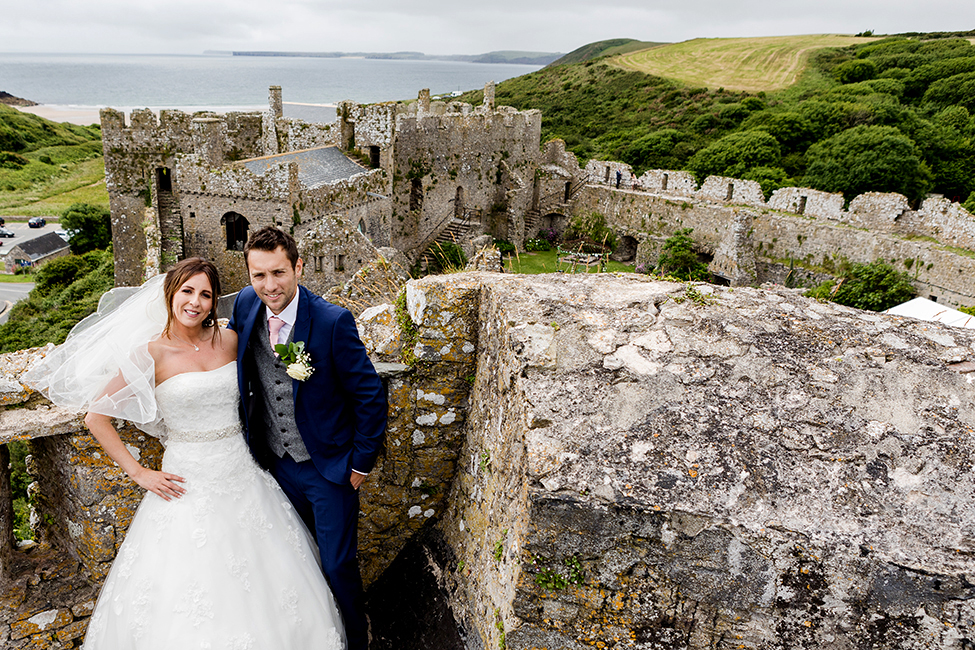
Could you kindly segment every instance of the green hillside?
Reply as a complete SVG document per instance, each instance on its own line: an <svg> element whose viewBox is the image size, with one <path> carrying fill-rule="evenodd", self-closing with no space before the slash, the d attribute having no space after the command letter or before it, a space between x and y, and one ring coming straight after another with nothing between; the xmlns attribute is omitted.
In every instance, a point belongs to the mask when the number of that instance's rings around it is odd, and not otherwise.
<svg viewBox="0 0 975 650"><path fill-rule="evenodd" d="M660 45L660 43L646 42L625 38L611 39L588 44L574 50L551 63L552 66L580 63L604 56L613 56L626 54L630 52L643 50Z"/></svg>
<svg viewBox="0 0 975 650"><path fill-rule="evenodd" d="M522 109L537 108L543 112L542 139L562 138L584 163L589 158L619 160L631 164L638 174L653 168L692 170L700 179L712 173L759 180L767 194L779 186L796 185L843 193L849 199L866 190L902 192L915 201L932 191L963 202L975 189L975 46L966 38L917 36L892 37L840 48L824 48L807 54L808 65L796 83L777 91L748 92L690 84L620 67L618 59L602 59L550 67L498 84L496 101ZM464 101L480 101L480 93L469 93Z"/></svg>
<svg viewBox="0 0 975 650"><path fill-rule="evenodd" d="M100 129L96 126L81 126L55 122L0 104L0 215L45 216L59 214L71 204L80 202L108 207L108 197L104 182L104 170Z"/></svg>
<svg viewBox="0 0 975 650"><path fill-rule="evenodd" d="M620 54L612 63L624 68L669 78L688 84L733 90L758 91L780 89L794 84L804 70L810 57L815 51L830 47L843 47L870 42L877 38L836 35L805 35L779 37L698 39Z"/></svg>

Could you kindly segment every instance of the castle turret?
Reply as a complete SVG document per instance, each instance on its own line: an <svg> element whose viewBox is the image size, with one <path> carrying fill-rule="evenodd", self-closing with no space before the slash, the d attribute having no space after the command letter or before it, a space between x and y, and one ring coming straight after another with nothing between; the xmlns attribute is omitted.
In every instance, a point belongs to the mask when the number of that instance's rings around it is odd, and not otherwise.
<svg viewBox="0 0 975 650"><path fill-rule="evenodd" d="M224 143L226 127L224 120L213 117L194 118L192 122L194 146L194 150L212 167L217 167L224 163Z"/></svg>
<svg viewBox="0 0 975 650"><path fill-rule="evenodd" d="M269 110L274 118L279 118L283 117L283 108L282 91L281 86L269 86Z"/></svg>
<svg viewBox="0 0 975 650"><path fill-rule="evenodd" d="M494 81L489 81L484 85L483 100L483 106L488 110L493 110L495 107L495 87L496 85Z"/></svg>

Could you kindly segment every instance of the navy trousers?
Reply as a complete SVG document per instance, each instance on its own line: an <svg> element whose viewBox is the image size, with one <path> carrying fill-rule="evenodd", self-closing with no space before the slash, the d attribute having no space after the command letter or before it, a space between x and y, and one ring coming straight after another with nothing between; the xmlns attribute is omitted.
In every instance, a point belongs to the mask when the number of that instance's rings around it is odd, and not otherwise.
<svg viewBox="0 0 975 650"><path fill-rule="evenodd" d="M272 473L315 538L318 545L323 570L343 617L349 650L367 650L368 644L367 624L364 612L364 598L357 556L357 530L359 507L358 493L350 484L340 485L331 482L322 477L311 461L297 462L287 455L275 461Z"/></svg>

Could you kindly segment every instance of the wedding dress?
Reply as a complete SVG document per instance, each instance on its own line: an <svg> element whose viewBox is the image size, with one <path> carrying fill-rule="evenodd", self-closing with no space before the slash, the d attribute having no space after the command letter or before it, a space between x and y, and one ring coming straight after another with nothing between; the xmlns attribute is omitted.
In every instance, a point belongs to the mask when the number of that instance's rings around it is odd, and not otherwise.
<svg viewBox="0 0 975 650"><path fill-rule="evenodd" d="M337 650L346 646L340 616L320 569L314 542L276 481L255 463L242 436L239 421L236 361L214 370L179 374L155 386L155 397L167 434L162 470L184 477L185 495L167 502L150 491L139 507L103 587L87 631L84 650L312 650Z"/></svg>

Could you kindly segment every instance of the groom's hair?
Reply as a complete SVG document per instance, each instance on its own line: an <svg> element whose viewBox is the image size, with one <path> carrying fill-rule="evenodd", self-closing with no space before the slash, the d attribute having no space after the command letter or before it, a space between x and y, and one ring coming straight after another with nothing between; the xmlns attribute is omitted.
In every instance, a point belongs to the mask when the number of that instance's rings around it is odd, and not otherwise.
<svg viewBox="0 0 975 650"><path fill-rule="evenodd" d="M291 235L277 228L268 226L258 230L251 235L244 247L245 265L251 250L258 250L272 252L279 247L283 248L293 268L295 268L299 257L296 241Z"/></svg>

